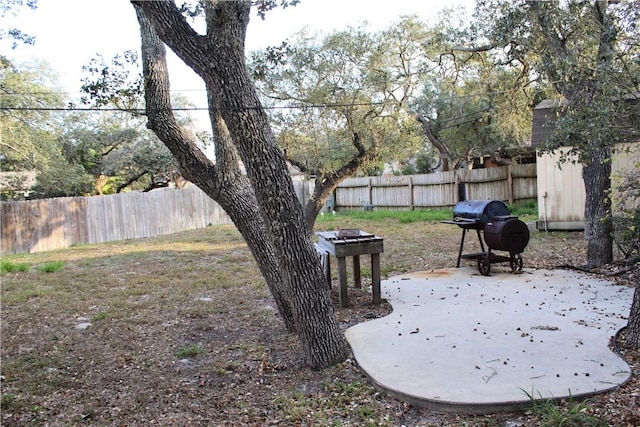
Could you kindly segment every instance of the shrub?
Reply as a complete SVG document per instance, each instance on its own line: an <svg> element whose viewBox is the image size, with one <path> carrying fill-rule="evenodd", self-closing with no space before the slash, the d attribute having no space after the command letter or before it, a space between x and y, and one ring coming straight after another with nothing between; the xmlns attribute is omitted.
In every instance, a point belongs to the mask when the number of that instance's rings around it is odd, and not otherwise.
<svg viewBox="0 0 640 427"><path fill-rule="evenodd" d="M23 272L29 270L29 265L25 263L14 263L10 261L4 260L0 260L0 274L12 273L19 272Z"/></svg>
<svg viewBox="0 0 640 427"><path fill-rule="evenodd" d="M64 262L60 261L51 261L53 262L48 262L38 267L38 271L42 272L43 273L51 273L60 271L63 267L64 266Z"/></svg>

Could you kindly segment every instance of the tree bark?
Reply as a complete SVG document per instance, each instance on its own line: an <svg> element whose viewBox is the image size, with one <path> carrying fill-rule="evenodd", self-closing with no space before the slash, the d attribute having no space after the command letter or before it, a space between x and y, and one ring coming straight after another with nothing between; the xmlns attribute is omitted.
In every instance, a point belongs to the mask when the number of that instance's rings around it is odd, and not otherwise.
<svg viewBox="0 0 640 427"><path fill-rule="evenodd" d="M585 211L585 225L584 234L587 245L587 267L592 268L598 268L613 261L613 239L610 215L611 204L609 193L611 186L611 149L605 144L592 143L587 148L589 154L587 162L583 165L582 175L586 190Z"/></svg>
<svg viewBox="0 0 640 427"><path fill-rule="evenodd" d="M625 336L625 346L629 348L640 350L640 284L635 288L633 300Z"/></svg>
<svg viewBox="0 0 640 427"><path fill-rule="evenodd" d="M232 194L233 200L226 199L232 192L223 188L223 184L234 186L230 180L216 180L217 168L198 150L188 144L173 144L169 147L178 159L188 179L193 180L218 201L229 214L249 245L277 301L285 305L279 309L290 312L293 329L298 333L305 359L312 368L318 369L330 366L345 359L348 354L348 347L337 322L320 263L306 229L302 207L296 196L283 154L277 146L266 116L245 66L244 41L251 3L247 1L205 2L207 29L205 37L197 34L186 22L173 2L165 1L131 1L150 23L158 37L204 80L208 91L210 115L218 138L215 142L224 144L223 133L228 132L229 142L223 155L232 156L236 149L245 166L248 180L246 187L231 187L242 191ZM162 109L156 109L153 122L150 117L149 126L160 135L180 135ZM231 173L231 177L242 180L238 174Z"/></svg>

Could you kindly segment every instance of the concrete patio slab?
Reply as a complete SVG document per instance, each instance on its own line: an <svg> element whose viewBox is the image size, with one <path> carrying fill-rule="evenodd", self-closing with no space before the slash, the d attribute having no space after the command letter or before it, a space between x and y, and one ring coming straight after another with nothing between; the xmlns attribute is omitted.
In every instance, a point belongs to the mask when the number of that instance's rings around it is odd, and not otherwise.
<svg viewBox="0 0 640 427"><path fill-rule="evenodd" d="M633 290L576 271L554 270L525 270L520 274L497 270L485 277L472 267L415 272L382 281L382 295L394 307L391 315L353 326L345 332L358 364L377 385L401 400L437 411L470 414L483 414L521 409L531 404L529 395L539 399L579 398L613 389L627 382L631 375L630 366L608 348L609 339L627 322Z"/></svg>

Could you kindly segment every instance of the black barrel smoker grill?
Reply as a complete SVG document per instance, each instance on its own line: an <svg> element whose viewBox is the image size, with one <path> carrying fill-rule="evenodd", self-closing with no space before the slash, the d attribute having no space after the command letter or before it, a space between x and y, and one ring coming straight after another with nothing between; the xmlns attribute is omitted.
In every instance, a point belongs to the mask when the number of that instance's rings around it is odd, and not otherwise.
<svg viewBox="0 0 640 427"><path fill-rule="evenodd" d="M527 225L516 217L511 215L508 207L503 201L489 200L468 200L457 203L453 211L453 220L443 221L445 223L454 224L462 229L462 234L456 267L460 266L460 259L476 260L480 273L486 276L490 274L492 263L504 263L508 262L512 271L517 272L522 270L523 262L521 254L527 246L529 239L529 231ZM480 244L481 252L465 254L462 253L466 234L468 230L475 230ZM508 256L498 254L492 251L499 251L508 252ZM484 243L480 232L482 229L484 237Z"/></svg>

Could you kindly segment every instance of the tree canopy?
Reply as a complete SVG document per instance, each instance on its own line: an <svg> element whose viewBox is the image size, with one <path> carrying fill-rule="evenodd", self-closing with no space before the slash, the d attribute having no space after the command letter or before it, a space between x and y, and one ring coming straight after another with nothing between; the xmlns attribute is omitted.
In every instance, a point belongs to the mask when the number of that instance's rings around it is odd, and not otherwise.
<svg viewBox="0 0 640 427"><path fill-rule="evenodd" d="M4 40L8 39L12 41L12 47L13 49L17 48L20 43L27 44L32 44L36 41L34 37L25 33L18 28L10 27L12 28L0 28L0 40ZM26 7L32 9L37 8L37 0L0 0L0 17L4 17L8 15L16 15L19 9Z"/></svg>
<svg viewBox="0 0 640 427"><path fill-rule="evenodd" d="M288 160L308 175L316 178L316 191L306 205L305 213L310 229L325 199L342 180L356 173L377 175L383 172L431 172L438 168L458 167L472 157L522 147L530 135L531 108L535 98L534 88L519 72L496 60L496 56L486 52L454 53L461 32L451 26L453 12L449 11L445 20L429 26L414 16L408 16L380 31L369 31L365 25L318 36L303 31L283 43L252 54L249 64L253 77L266 105L279 143Z"/></svg>
<svg viewBox="0 0 640 427"><path fill-rule="evenodd" d="M4 58L0 70L0 86L2 90L2 109L0 113L2 136L0 147L3 171L37 172L37 183L33 191L7 191L2 197L13 199L106 194L132 190L147 191L159 186L165 186L170 182L179 187L184 184L174 158L166 147L146 128L144 115L140 114L142 103L142 92L139 87L141 78L138 74L131 76L131 62L135 62L135 54L125 53L126 61L119 54L109 64L99 56L85 68L86 74L82 87L86 95L80 102L86 107L79 108L57 89L60 83L47 63L15 64ZM184 109L191 105L186 99L176 96L175 104ZM191 117L183 112L179 117L182 125L191 126ZM198 143L204 145L209 137L201 135Z"/></svg>
<svg viewBox="0 0 640 427"><path fill-rule="evenodd" d="M0 110L0 131L2 135L0 142L0 154L3 171L35 171L37 175L37 183L30 197L49 197L74 195L90 193L92 187L91 176L87 174L81 166L71 163L66 159L59 143L62 125L62 118L53 112L63 106L64 98L50 89L56 84L56 77L45 63L28 64L19 68L4 58L0 66L0 81L2 110ZM24 198L23 192L8 192L2 197L13 198Z"/></svg>

